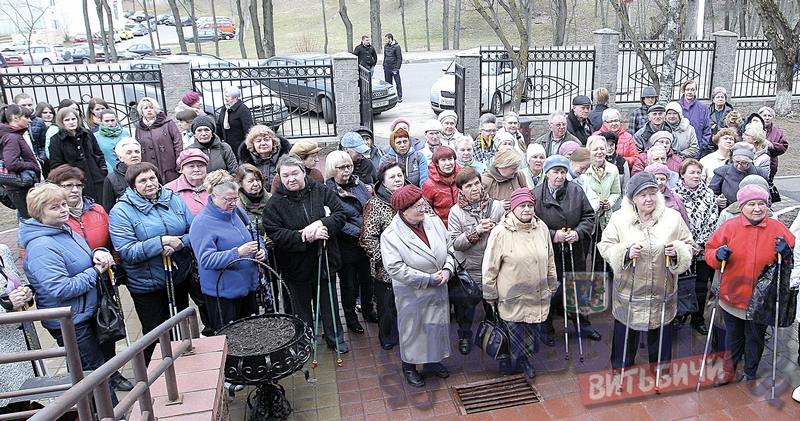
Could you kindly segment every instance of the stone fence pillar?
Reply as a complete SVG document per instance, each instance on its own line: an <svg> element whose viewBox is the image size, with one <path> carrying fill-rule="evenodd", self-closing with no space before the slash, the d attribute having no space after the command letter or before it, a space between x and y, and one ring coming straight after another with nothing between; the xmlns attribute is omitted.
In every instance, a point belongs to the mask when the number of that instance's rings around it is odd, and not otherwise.
<svg viewBox="0 0 800 421"><path fill-rule="evenodd" d="M478 49L474 49L456 55L456 62L465 68L464 85L464 100L463 133L475 135L478 129L479 120L481 113L481 70L480 53Z"/></svg>
<svg viewBox="0 0 800 421"><path fill-rule="evenodd" d="M603 87L609 91L610 97L608 106L615 109L615 102L617 89L618 69L618 61L620 32L608 28L605 28L594 31L594 48L595 52L594 61L594 89Z"/></svg>
<svg viewBox="0 0 800 421"><path fill-rule="evenodd" d="M335 98L335 107L336 113L335 130L339 137L360 125L360 94L358 81L359 77L357 57L355 55L345 52L341 52L333 55L333 86Z"/></svg>
<svg viewBox="0 0 800 421"><path fill-rule="evenodd" d="M727 90L729 97L732 95L733 89L734 79L736 71L736 56L738 35L730 31L725 30L714 32L712 35L716 42L711 79L711 89L718 86L722 86Z"/></svg>
<svg viewBox="0 0 800 421"><path fill-rule="evenodd" d="M165 104L161 104L163 111L167 113L169 117L175 119L174 108L181 100L186 93L194 90L192 82L192 77L190 60L190 56L177 56L168 56L161 64L162 81ZM162 98L154 98L160 102ZM210 102L210 99L205 100Z"/></svg>

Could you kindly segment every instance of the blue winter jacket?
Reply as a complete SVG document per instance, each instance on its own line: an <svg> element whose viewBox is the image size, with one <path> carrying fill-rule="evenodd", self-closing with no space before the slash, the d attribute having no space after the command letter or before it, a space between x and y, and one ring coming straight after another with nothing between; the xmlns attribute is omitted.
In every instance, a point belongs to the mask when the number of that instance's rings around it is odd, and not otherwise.
<svg viewBox="0 0 800 421"><path fill-rule="evenodd" d="M189 235L197 259L201 290L206 296L233 299L241 298L256 290L258 286L258 270L255 263L247 261L237 262L226 269L220 280L220 273L229 263L239 258L238 247L257 238L263 247L263 240L250 229L250 221L244 210L237 207L232 213L221 209L214 204L209 196L207 205L200 211L194 219ZM217 282L219 278L219 285L217 294ZM251 255L243 257L255 257Z"/></svg>
<svg viewBox="0 0 800 421"><path fill-rule="evenodd" d="M188 233L193 217L183 200L176 194L162 186L155 204L143 198L129 187L118 200L110 212L110 233L113 246L119 255L128 275L127 287L131 292L140 294L152 292L166 288L166 275L161 254L163 250L161 239L162 235L180 236L187 251L190 246ZM179 271L188 269L190 258L182 260L177 269ZM183 251L174 255L173 260L177 262L179 256L189 256L188 252ZM183 277L177 276L175 283L180 283Z"/></svg>
<svg viewBox="0 0 800 421"><path fill-rule="evenodd" d="M93 253L86 242L66 225L60 228L49 226L32 218L19 222L19 243L25 250L23 268L27 278L36 294L37 308L41 309L71 306L73 311L73 321L76 325L93 317L97 307L97 295L96 284L99 272L94 268L92 257ZM42 325L47 329L60 329L59 320L43 320Z"/></svg>
<svg viewBox="0 0 800 421"><path fill-rule="evenodd" d="M404 174L409 183L416 185L421 188L429 174L428 163L423 154L411 147L407 153L402 156L398 155L396 151L390 149L387 154L380 158L381 165L391 158L401 164L404 170Z"/></svg>

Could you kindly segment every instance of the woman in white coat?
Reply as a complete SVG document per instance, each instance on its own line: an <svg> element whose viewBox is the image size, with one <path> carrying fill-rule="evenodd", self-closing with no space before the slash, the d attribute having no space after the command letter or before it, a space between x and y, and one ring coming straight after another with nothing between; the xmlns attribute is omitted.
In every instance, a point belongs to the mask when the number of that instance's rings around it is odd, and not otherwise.
<svg viewBox="0 0 800 421"><path fill-rule="evenodd" d="M398 212L381 236L381 250L383 264L392 281L398 317L399 341L403 375L411 386L422 387L425 383L416 368L416 364L423 364L423 370L443 379L449 376L448 371L440 362L450 355L449 326L449 304L447 283L454 268L454 262L448 251L452 252L447 230L437 215L424 213L429 208L423 197L421 189L414 185L407 185L396 191L391 197L392 207Z"/></svg>

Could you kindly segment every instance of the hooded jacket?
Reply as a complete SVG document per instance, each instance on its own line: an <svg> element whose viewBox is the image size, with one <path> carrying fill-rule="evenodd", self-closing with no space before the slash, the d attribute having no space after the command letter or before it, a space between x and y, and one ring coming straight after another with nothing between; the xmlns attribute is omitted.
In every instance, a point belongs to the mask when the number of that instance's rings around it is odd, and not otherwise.
<svg viewBox="0 0 800 421"><path fill-rule="evenodd" d="M0 123L0 141L2 145L2 157L4 161L5 169L18 175L25 171L32 171L36 175L35 179L41 174L41 170L35 154L26 141L23 136L28 128L18 128L5 124ZM18 190L18 188L13 187L9 187L10 190Z"/></svg>
<svg viewBox="0 0 800 421"><path fill-rule="evenodd" d="M138 122L135 137L142 146L142 162L150 162L158 168L158 174L160 178L160 183L165 184L175 179L179 176L176 160L183 148L183 140L179 129L175 122L168 118L164 112L159 112L154 122L149 126L145 124L143 119Z"/></svg>
<svg viewBox="0 0 800 421"><path fill-rule="evenodd" d="M692 261L692 247L694 243L688 228L679 213L665 206L663 196L658 194L655 208L652 214L653 221L649 227L642 224L631 200L624 198L620 210L614 213L609 224L603 232L602 239L597 245L598 250L612 268L615 275L611 292L613 304L612 316L622 324L628 323L628 311L631 311L629 328L639 331L643 331L659 328L662 315L661 308L664 295L665 275L667 273L666 286L666 310L663 316L665 325L669 325L675 317L677 310L677 276L689 269ZM634 244L642 244L641 256L636 260L635 278L631 281L633 261L626 258L628 250ZM663 246L670 242L676 247L677 257L671 258L667 269ZM630 290L633 282L633 294ZM630 309L628 304L630 298Z"/></svg>
<svg viewBox="0 0 800 421"><path fill-rule="evenodd" d="M50 166L54 169L63 164L68 164L82 170L85 177L83 195L91 197L102 204L103 198L103 183L108 173L104 154L101 150L94 135L82 126L77 126L74 135L62 129L52 137L49 147L50 155Z"/></svg>
<svg viewBox="0 0 800 421"><path fill-rule="evenodd" d="M683 110L683 117L688 119L695 131L699 146L699 151L704 151L711 140L711 122L709 118L709 111L708 107L696 98L690 103L682 95L679 101ZM696 159L700 157L698 152Z"/></svg>
<svg viewBox="0 0 800 421"><path fill-rule="evenodd" d="M510 200L512 192L518 188L527 187L524 174L519 170L510 178L504 177L494 165L491 165L481 177L481 181L486 193L492 198L502 201Z"/></svg>
<svg viewBox="0 0 800 421"><path fill-rule="evenodd" d="M385 69L399 70L401 67L403 61L401 48L399 44L396 40L392 40L391 43L384 44L384 56L383 65Z"/></svg>
<svg viewBox="0 0 800 421"><path fill-rule="evenodd" d="M429 175L428 163L423 154L419 152L412 146L406 154L401 156L395 150L390 148L386 155L381 157L380 164L384 163L391 158L400 163L407 180L412 184L417 185L420 189Z"/></svg>
<svg viewBox="0 0 800 421"><path fill-rule="evenodd" d="M325 185L332 190L339 199L346 214L345 224L338 236L338 243L343 262L349 263L353 263L357 262L365 257L363 249L361 249L358 243L361 234L363 223L363 213L364 207L371 196L364 183L355 175L351 175L349 182L344 185L338 185L333 178L326 180Z"/></svg>
<svg viewBox="0 0 800 421"><path fill-rule="evenodd" d="M639 152L638 151L633 135L623 129L622 124L620 127L615 133L617 135L618 139L616 150L616 154L617 154L625 158L629 166L633 166L634 163ZM592 135L599 135L603 132L612 132L604 123L599 130L594 132Z"/></svg>
<svg viewBox="0 0 800 421"><path fill-rule="evenodd" d="M292 146L290 142L282 136L278 136L280 144L277 151L269 158L265 159L253 154L247 147L245 141L240 145L237 153L241 164L247 163L256 166L262 173L266 179L265 187L271 186L277 173L277 162L280 157L290 152Z"/></svg>
<svg viewBox="0 0 800 421"><path fill-rule="evenodd" d="M170 190L162 187L154 203L145 199L129 187L110 212L110 232L112 242L128 275L127 287L132 293L141 294L166 289L166 274L161 254L163 250L161 235L180 236L185 248L173 255L173 260L177 262L179 271L190 270L190 259L188 251L190 244L188 234L193 218L191 213L181 198ZM175 284L185 279L179 274L174 274Z"/></svg>
<svg viewBox="0 0 800 421"><path fill-rule="evenodd" d="M675 142L673 142L674 148L682 159L695 158L700 154L700 150L696 132L692 126L688 118L683 116L682 109L677 103L669 103L666 107L668 111L672 110L677 112L680 119L678 123L674 125L667 122L671 127Z"/></svg>
<svg viewBox="0 0 800 421"><path fill-rule="evenodd" d="M198 141L197 137L194 138L194 142L187 148L195 148L201 150L205 155L209 157L209 162L207 168L207 172L211 172L217 170L224 170L235 176L239 165L236 157L229 144L223 143L217 135L213 135L212 141L208 144L203 144Z"/></svg>
<svg viewBox="0 0 800 421"><path fill-rule="evenodd" d="M25 250L23 268L32 289L36 291L37 308L42 309L70 306L73 312L72 319L75 324L89 321L95 314L97 307L97 295L96 284L99 272L94 268L92 257L93 253L87 243L67 226L59 228L45 225L31 217L19 223L19 243ZM42 325L47 329L59 329L60 325L59 320L42 320Z"/></svg>
<svg viewBox="0 0 800 421"><path fill-rule="evenodd" d="M448 217L451 207L457 203L459 195L459 190L455 183L455 178L461 168L458 164L454 164L454 170L449 182L444 179L439 172L436 166L431 162L428 167L429 171L429 176L422 186L423 196L443 222L447 228L448 224Z"/></svg>
<svg viewBox="0 0 800 421"><path fill-rule="evenodd" d="M245 143L246 135L254 124L252 119L252 115L250 110L241 100L237 100L232 106L228 107L224 105L217 110L216 134L225 142L229 144L232 150L238 151L240 145ZM224 125L226 112L228 116L228 129Z"/></svg>
<svg viewBox="0 0 800 421"><path fill-rule="evenodd" d="M128 187L124 177L128 166L123 162L119 162L114 168L112 172L106 176L103 185L103 199L102 203L103 207L109 213L116 203L118 198L123 194Z"/></svg>

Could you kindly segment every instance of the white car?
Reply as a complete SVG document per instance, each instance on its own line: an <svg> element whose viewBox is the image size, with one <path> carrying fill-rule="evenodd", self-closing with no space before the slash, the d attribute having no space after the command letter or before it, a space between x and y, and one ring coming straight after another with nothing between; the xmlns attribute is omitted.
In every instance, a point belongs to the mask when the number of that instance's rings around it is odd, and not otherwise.
<svg viewBox="0 0 800 421"><path fill-rule="evenodd" d="M496 115L502 114L504 104L510 102L512 98L513 83L516 78L517 72L510 61L504 62L483 62L481 66L481 112L490 112ZM444 110L451 110L455 108L455 60L447 66L442 68L444 74L432 86L430 92L430 99L431 107L437 115Z"/></svg>
<svg viewBox="0 0 800 421"><path fill-rule="evenodd" d="M28 48L29 42L24 39L20 40L14 42L10 44L4 45L3 50L12 50L18 52L24 51ZM37 39L32 39L30 44L36 46L44 46L49 45L45 42Z"/></svg>
<svg viewBox="0 0 800 421"><path fill-rule="evenodd" d="M36 45L20 53L24 65L44 65L46 66L65 61L62 57L56 50L54 47L47 45Z"/></svg>

